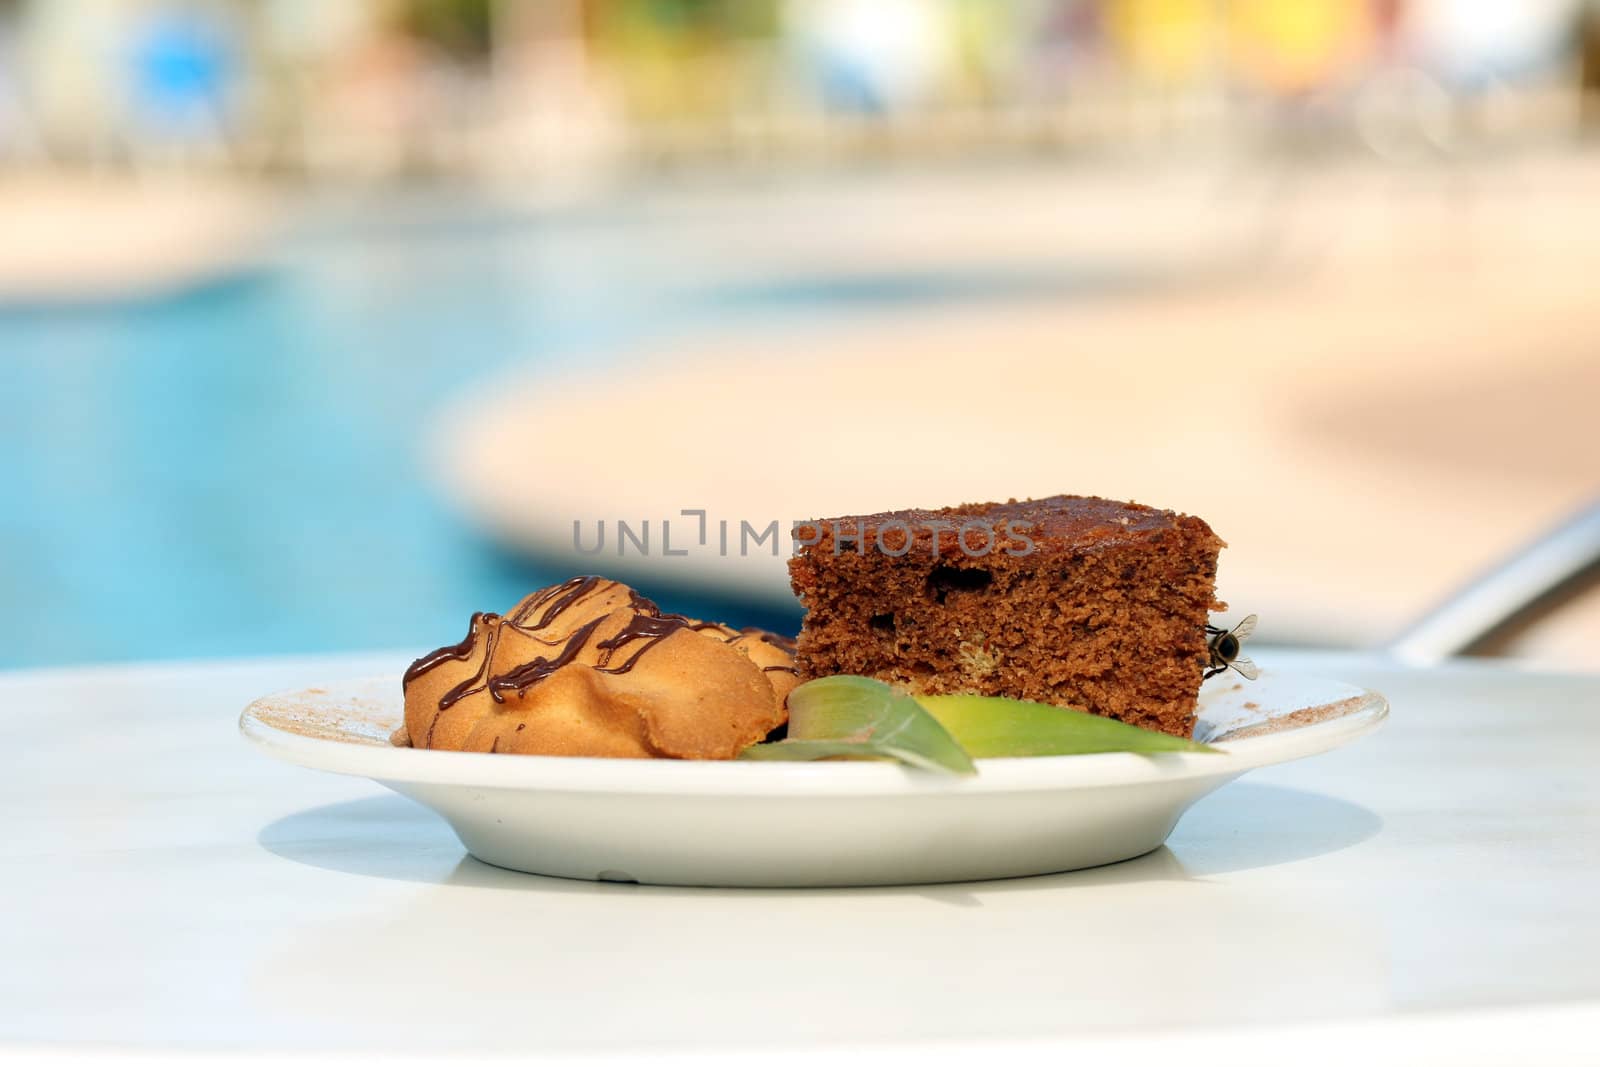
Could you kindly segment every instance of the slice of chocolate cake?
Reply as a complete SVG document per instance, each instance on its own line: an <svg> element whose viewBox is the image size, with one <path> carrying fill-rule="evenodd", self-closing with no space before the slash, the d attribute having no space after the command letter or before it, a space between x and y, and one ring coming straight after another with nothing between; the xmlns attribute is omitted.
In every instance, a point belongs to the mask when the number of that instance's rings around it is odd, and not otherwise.
<svg viewBox="0 0 1600 1067"><path fill-rule="evenodd" d="M1213 593L1221 541L1201 519L1135 504L1090 497L1058 496L1049 499L884 513L797 524L796 554L789 564L792 586L807 610L795 659L802 678L848 673L875 677L921 694L964 693L1006 696L1078 708L1182 737L1192 734L1198 690L1209 661L1205 628L1210 611L1224 608Z"/></svg>

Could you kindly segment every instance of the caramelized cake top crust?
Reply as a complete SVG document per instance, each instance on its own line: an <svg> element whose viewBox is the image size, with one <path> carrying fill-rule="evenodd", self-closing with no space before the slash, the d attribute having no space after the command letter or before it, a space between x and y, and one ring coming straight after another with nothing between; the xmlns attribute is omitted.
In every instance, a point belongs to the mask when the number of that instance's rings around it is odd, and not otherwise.
<svg viewBox="0 0 1600 1067"><path fill-rule="evenodd" d="M1170 529L1181 529L1186 537L1214 541L1217 551L1227 546L1202 519L1173 511L1093 496L1058 495L1041 499L982 504L972 503L936 509L912 509L816 520L800 524L801 537L817 534L812 547L830 546L838 538L841 553L868 551L877 546L881 531L884 546L896 553L904 548L907 529L912 539L912 556L964 555L957 540L965 523L976 523L993 531L992 549L1012 556L1042 549L1052 553L1066 550L1089 551L1158 540ZM969 548L982 550L981 529L965 535ZM933 537L940 537L938 554L934 552Z"/></svg>

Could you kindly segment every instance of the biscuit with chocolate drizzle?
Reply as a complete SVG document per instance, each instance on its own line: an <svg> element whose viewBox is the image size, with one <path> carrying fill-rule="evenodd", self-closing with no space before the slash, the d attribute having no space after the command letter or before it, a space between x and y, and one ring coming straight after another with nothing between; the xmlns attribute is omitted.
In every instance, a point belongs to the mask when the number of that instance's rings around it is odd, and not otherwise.
<svg viewBox="0 0 1600 1067"><path fill-rule="evenodd" d="M529 754L639 758L730 759L786 721L785 697L797 683L790 640L761 630L741 630L665 612L624 584L593 576L581 576L528 595L507 614L475 613L466 639L420 657L404 675L405 724L393 740L420 748Z"/></svg>

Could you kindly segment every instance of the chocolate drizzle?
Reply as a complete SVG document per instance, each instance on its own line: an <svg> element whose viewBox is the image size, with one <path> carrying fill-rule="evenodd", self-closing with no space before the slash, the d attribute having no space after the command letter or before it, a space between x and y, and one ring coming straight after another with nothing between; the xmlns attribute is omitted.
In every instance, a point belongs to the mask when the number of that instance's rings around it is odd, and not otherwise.
<svg viewBox="0 0 1600 1067"><path fill-rule="evenodd" d="M756 627L746 627L739 631L739 636L752 636L775 647L788 654L793 655L796 650L796 644L794 640L782 636Z"/></svg>
<svg viewBox="0 0 1600 1067"><path fill-rule="evenodd" d="M562 641L546 639L541 633L567 610L597 592L613 588L618 584L595 576L579 576L533 595L506 617L482 613L474 614L467 637L457 644L446 646L417 659L404 673L403 688L443 663L470 659L480 627L486 634L484 655L474 675L442 694L437 704L441 713L467 696L486 690L496 703L504 703L506 693L521 695L562 668L573 663L609 613L584 624ZM719 624L692 620L680 614L662 613L656 603L629 590L629 607L633 614L618 632L597 642L598 660L593 669L615 676L629 672L647 652L679 630L726 630ZM556 651L551 655L539 656L495 676L490 671L501 630L507 627ZM756 637L792 654L793 642L758 628L746 628L724 639L730 644L747 637ZM622 663L612 666L613 655L635 642L642 642ZM767 666L762 670L798 672L790 666ZM423 746L430 747L432 725Z"/></svg>
<svg viewBox="0 0 1600 1067"><path fill-rule="evenodd" d="M403 676L402 689L408 687L412 681L443 663L451 660L464 661L470 656L474 646L474 638L480 623L496 619L498 616L482 613L474 613L469 624L469 632L463 640L455 644L442 647L417 659L408 667Z"/></svg>
<svg viewBox="0 0 1600 1067"><path fill-rule="evenodd" d="M679 614L661 614L653 615L635 614L618 633L599 642L596 647L601 652L600 661L595 669L610 674L623 674L630 670L646 652L676 631L690 627L690 620ZM618 649L635 640L645 640L643 646L633 653L623 664L617 667L609 666L612 654Z"/></svg>
<svg viewBox="0 0 1600 1067"><path fill-rule="evenodd" d="M490 678L487 684L491 697L498 703L504 703L503 693L514 691L520 696L537 683L573 661L587 640L605 619L602 615L572 633L559 653L554 658L540 657L516 667L501 675Z"/></svg>
<svg viewBox="0 0 1600 1067"><path fill-rule="evenodd" d="M752 638L769 644L790 655L795 653L796 647L794 642L777 634L755 627L747 627L730 633L723 639L725 644L735 644L742 640ZM709 628L728 629L720 624L706 623L694 628L699 629Z"/></svg>
<svg viewBox="0 0 1600 1067"><path fill-rule="evenodd" d="M528 629L535 631L544 628L569 607L595 589L604 580L596 576L579 576L544 590L508 619L513 626L523 630L528 616L540 608L548 606L544 614ZM635 594L633 600L643 600ZM653 610L654 605L644 601ZM640 608L635 604L635 611Z"/></svg>
<svg viewBox="0 0 1600 1067"><path fill-rule="evenodd" d="M466 696L481 691L493 681L488 676L501 627L490 621L490 617L486 617L487 633L485 654L478 668L471 677L455 686L442 695L438 702L439 710L445 710Z"/></svg>

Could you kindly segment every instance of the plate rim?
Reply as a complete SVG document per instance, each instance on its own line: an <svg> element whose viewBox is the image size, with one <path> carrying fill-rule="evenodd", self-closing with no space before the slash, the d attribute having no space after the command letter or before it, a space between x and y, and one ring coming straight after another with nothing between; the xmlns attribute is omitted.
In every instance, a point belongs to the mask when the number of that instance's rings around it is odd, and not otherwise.
<svg viewBox="0 0 1600 1067"><path fill-rule="evenodd" d="M726 797L827 797L1005 793L1122 786L1236 776L1254 768L1292 761L1338 748L1377 730L1388 719L1389 701L1374 689L1289 670L1282 676L1347 689L1343 697L1310 706L1317 708L1350 701L1350 709L1335 717L1229 741L1214 742L1217 753L1119 753L977 759L979 774L969 777L943 776L887 762L784 762L656 760L421 750L309 736L265 722L256 709L271 702L304 697L306 687L254 699L239 715L239 730L256 748L287 762L313 769L372 778L380 782L549 792ZM329 696L393 679L369 676L316 685Z"/></svg>

